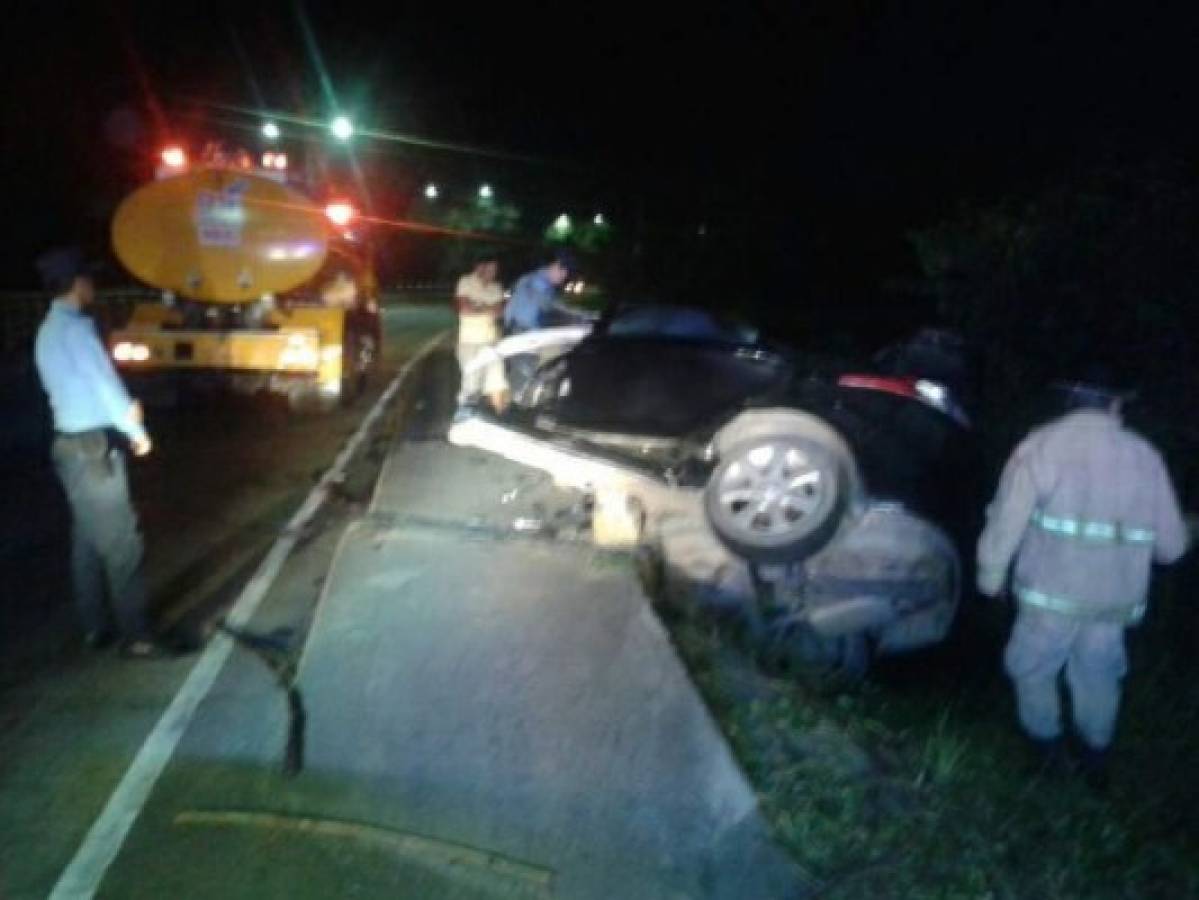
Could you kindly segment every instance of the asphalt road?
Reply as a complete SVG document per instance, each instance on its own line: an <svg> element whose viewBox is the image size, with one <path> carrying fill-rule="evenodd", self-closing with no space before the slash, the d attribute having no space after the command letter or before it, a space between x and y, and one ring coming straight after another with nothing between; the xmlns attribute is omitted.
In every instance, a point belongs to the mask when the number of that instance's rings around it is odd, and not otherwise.
<svg viewBox="0 0 1199 900"><path fill-rule="evenodd" d="M0 460L0 661L0 898L44 897L160 713L188 673L194 658L137 664L83 650L69 599L66 507L46 457L47 422L40 390L27 362L16 361L4 395L5 413L17 427L6 432ZM385 309L385 359L366 396L350 407L323 417L292 417L276 402L239 402L174 410L150 409L147 417L156 442L154 455L131 465L131 481L147 542L147 579L162 622L192 625L210 618L233 599L271 542L406 357L433 334L453 325L449 311L436 307ZM279 599L263 607L301 630L312 610L335 543L347 520L365 509L403 402L389 414L377 440L351 465L337 495L314 522L276 584ZM252 676L261 676L259 660L238 658L232 666L248 663Z"/></svg>
<svg viewBox="0 0 1199 900"><path fill-rule="evenodd" d="M577 499L523 469L443 441L457 377L448 351L420 366L335 498L302 537L250 623L254 633L278 632L297 669L307 721L300 744L285 695L261 658L239 649L229 658L189 724L98 890L103 897L376 897L767 898L796 896L801 878L769 841L754 797L642 593L629 559L593 550L578 529ZM194 660L128 664L67 649L8 685L0 705L19 711L0 739L0 897L44 896L74 852ZM191 526L166 530L150 554L163 569L155 584L182 586L162 603L167 617L201 617L235 592L256 560L256 541L276 531L337 445L362 410L320 427L261 418L227 448L218 442L152 481L150 471L136 474L148 531L161 515ZM444 316L408 313L394 320L411 339L448 322ZM212 425L177 421L178 440L211 438ZM291 777L281 768L290 735L304 767ZM176 510L169 491L182 479L195 505ZM180 444L163 437L160 454Z"/></svg>

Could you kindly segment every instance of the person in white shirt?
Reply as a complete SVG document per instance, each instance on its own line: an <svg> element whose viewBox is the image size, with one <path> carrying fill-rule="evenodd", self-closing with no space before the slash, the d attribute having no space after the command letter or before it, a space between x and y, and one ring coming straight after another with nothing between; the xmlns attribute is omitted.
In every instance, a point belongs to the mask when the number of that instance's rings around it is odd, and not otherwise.
<svg viewBox="0 0 1199 900"><path fill-rule="evenodd" d="M455 300L459 315L459 329L457 356L462 372L462 380L458 398L459 407L465 407L477 403L484 396L496 412L503 412L508 403L508 385L502 361L492 349L501 337L499 321L504 305L504 292L498 278L498 263L494 256L483 256L477 261L473 270L459 278L455 293Z"/></svg>

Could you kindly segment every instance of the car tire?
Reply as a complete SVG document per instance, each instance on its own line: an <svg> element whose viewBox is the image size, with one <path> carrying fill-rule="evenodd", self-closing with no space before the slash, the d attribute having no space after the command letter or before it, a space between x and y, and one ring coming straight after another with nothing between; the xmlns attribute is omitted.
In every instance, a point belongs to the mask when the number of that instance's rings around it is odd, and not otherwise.
<svg viewBox="0 0 1199 900"><path fill-rule="evenodd" d="M712 530L729 550L753 564L772 564L796 562L813 555L827 545L837 531L848 509L850 490L850 462L841 446L812 434L790 429L746 434L722 451L719 463L713 471L704 493L705 516Z"/></svg>

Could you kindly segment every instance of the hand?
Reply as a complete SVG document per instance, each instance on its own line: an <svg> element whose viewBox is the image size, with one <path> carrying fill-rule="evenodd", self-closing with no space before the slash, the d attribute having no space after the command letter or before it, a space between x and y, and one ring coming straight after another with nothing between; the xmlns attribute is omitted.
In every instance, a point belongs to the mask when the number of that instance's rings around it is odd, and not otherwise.
<svg viewBox="0 0 1199 900"><path fill-rule="evenodd" d="M150 454L152 447L152 442L147 435L146 437L136 438L131 441L131 449L135 457L144 457Z"/></svg>
<svg viewBox="0 0 1199 900"><path fill-rule="evenodd" d="M1006 582L1006 569L987 569L979 567L976 577L976 586L979 594L989 598L998 598L1002 596Z"/></svg>

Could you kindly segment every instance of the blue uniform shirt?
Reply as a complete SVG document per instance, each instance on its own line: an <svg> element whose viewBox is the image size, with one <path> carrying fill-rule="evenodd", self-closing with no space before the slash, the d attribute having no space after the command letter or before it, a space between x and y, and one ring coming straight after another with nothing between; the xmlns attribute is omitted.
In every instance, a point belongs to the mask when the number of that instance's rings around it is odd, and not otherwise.
<svg viewBox="0 0 1199 900"><path fill-rule="evenodd" d="M569 324L590 320L587 315L560 302L556 297L557 289L546 273L546 269L542 268L526 274L519 279L514 286L503 316L503 320L507 330L513 332L532 330L565 324Z"/></svg>
<svg viewBox="0 0 1199 900"><path fill-rule="evenodd" d="M53 302L38 332L35 344L35 360L43 387L49 398L56 431L70 433L115 427L133 440L146 439L146 431L131 418L133 402L121 381L99 337L93 320L60 298Z"/></svg>

